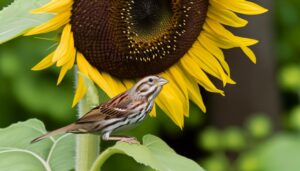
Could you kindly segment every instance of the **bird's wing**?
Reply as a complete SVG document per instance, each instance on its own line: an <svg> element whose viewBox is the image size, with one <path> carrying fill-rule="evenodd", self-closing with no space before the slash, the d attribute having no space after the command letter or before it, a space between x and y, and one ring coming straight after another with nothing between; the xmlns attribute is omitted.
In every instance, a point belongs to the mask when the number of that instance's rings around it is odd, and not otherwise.
<svg viewBox="0 0 300 171"><path fill-rule="evenodd" d="M104 120L105 116L103 113L102 115L99 109L100 106L98 106L92 109L87 113L76 121L76 123L82 124L85 123L91 123L97 121Z"/></svg>
<svg viewBox="0 0 300 171"><path fill-rule="evenodd" d="M113 98L105 103L101 104L101 105L94 108L82 117L75 122L78 123L88 123L98 121L115 118L128 116L129 114L130 116L131 112L128 108L129 104L133 102L132 98L129 98L126 93L123 93L114 98Z"/></svg>

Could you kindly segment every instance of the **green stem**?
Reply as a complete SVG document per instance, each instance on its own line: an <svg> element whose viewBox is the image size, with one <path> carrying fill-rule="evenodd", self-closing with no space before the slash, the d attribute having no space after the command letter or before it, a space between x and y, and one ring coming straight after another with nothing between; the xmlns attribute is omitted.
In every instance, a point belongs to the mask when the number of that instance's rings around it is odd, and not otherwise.
<svg viewBox="0 0 300 171"><path fill-rule="evenodd" d="M99 171L102 167L106 160L114 154L124 154L124 152L120 150L116 149L109 148L107 149L99 155L97 159L93 165L92 166L90 170L91 171Z"/></svg>
<svg viewBox="0 0 300 171"><path fill-rule="evenodd" d="M100 151L100 137L96 135L88 134L80 134L82 135L77 135L76 140L76 161L75 165L76 171L86 171L90 170L91 167L98 156ZM99 104L98 92L94 86L92 81L87 80L85 83L88 88L87 94L85 96L80 102L78 106L78 113L79 113L78 117L81 117L93 107Z"/></svg>
<svg viewBox="0 0 300 171"><path fill-rule="evenodd" d="M85 134L81 135L77 135L76 140L76 171L88 171L96 159L99 154L100 148L100 137L96 135ZM80 113L86 113L81 111L87 111L85 110L87 106L85 106L82 105L84 104L79 104L79 106L83 106L82 109L81 108Z"/></svg>

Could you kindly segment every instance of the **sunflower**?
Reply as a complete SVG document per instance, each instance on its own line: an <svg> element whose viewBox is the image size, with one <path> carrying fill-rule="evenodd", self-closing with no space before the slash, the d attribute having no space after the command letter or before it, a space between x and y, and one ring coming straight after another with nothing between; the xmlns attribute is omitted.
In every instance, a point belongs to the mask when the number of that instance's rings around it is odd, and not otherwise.
<svg viewBox="0 0 300 171"><path fill-rule="evenodd" d="M263 13L267 10L254 3L244 0L108 0L52 0L47 4L31 12L36 13L53 13L54 17L47 22L28 31L25 35L34 35L62 29L61 39L56 49L31 69L42 70L55 64L61 68L57 84L61 83L65 75L76 63L79 71L92 79L110 98L131 87L138 78L152 74L158 74L169 80L169 84L166 85L155 102L181 129L184 124L184 117L189 117L189 101L193 101L204 113L206 110L198 85L202 86L207 91L224 95L223 91L217 88L209 78L214 77L218 79L225 85L235 83L230 77L230 69L225 59L222 49L227 49L239 47L250 59L255 64L256 58L249 46L256 44L257 40L236 36L227 30L226 26L238 28L246 26L247 21L239 17L236 13L247 15L254 15ZM87 90L82 74L78 74L78 81L73 106L84 96ZM151 113L152 117L156 115L155 109Z"/></svg>

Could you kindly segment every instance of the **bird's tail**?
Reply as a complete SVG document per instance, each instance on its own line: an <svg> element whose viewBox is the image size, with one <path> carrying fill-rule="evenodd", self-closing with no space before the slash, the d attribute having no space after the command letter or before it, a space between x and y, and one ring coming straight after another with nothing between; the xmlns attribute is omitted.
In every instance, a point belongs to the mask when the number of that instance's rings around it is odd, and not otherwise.
<svg viewBox="0 0 300 171"><path fill-rule="evenodd" d="M72 123L72 124L66 126L55 130L47 133L41 136L36 138L37 139L32 140L31 143L35 143L51 136L52 136L62 133L70 132L75 129L76 129L76 124Z"/></svg>

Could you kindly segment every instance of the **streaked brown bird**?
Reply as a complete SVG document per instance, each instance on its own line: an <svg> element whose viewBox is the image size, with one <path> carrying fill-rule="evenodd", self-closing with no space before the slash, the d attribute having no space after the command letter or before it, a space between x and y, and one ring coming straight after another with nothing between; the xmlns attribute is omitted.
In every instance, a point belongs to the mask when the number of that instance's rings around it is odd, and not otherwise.
<svg viewBox="0 0 300 171"><path fill-rule="evenodd" d="M147 76L139 81L130 89L124 92L92 109L82 117L75 122L71 124L66 126L50 132L39 137L33 140L31 143L34 143L54 135L62 133L68 133L83 134L88 133L102 135L102 140L113 140L126 142L131 143L138 143L138 141L133 137L115 136L111 136L111 133L124 127L138 123L144 120L148 113L152 110L155 99L163 87L168 81L162 77L156 76Z"/></svg>

